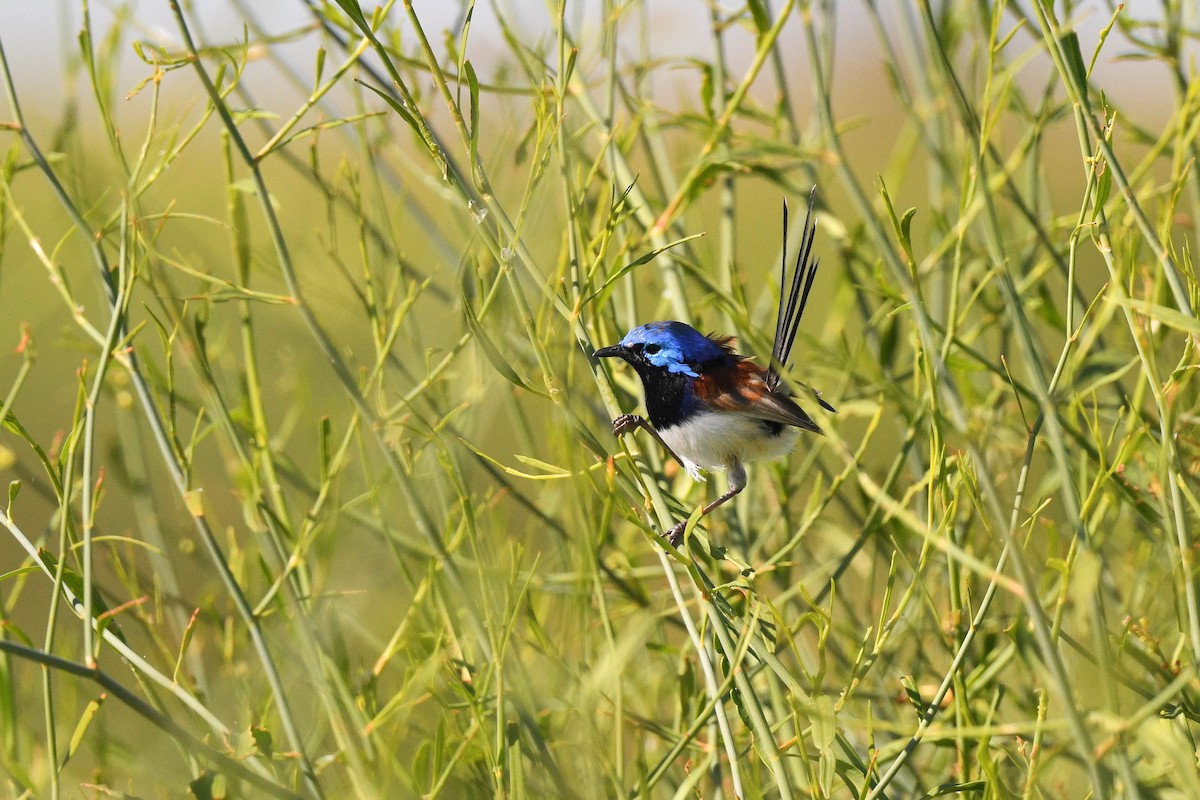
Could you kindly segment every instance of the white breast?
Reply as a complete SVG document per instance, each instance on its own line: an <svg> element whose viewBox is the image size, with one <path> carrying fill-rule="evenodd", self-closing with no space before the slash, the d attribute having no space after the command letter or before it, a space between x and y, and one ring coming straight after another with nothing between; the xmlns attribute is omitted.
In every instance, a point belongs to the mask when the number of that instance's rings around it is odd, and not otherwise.
<svg viewBox="0 0 1200 800"><path fill-rule="evenodd" d="M679 457L685 461L684 465L693 478L702 480L699 469L726 469L737 463L779 457L791 452L799 433L797 428L786 426L777 434L771 435L762 421L752 417L727 413L702 413L693 416L681 423L659 431L663 439Z"/></svg>

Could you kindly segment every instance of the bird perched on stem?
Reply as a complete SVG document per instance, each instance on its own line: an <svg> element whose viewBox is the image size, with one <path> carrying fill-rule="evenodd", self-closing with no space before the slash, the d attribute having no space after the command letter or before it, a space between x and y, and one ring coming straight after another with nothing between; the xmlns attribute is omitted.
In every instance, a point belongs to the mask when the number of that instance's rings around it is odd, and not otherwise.
<svg viewBox="0 0 1200 800"><path fill-rule="evenodd" d="M746 486L745 462L785 456L794 446L801 430L821 434L820 428L795 401L780 372L786 367L819 263L810 257L816 228L812 216L815 188L810 196L802 240L789 286L786 251L787 231L787 207L785 202L783 230L785 248L776 331L769 364L763 368L733 350L731 337L707 336L679 320L652 322L630 330L618 344L596 350L595 358L618 357L630 364L642 379L649 421L635 414L624 414L613 420L613 431L618 436L643 427L697 480L703 480L700 470L727 470L729 490L700 510L703 517L738 494ZM680 544L687 520L674 525L665 535L673 547ZM814 393L819 404L831 412L836 410Z"/></svg>

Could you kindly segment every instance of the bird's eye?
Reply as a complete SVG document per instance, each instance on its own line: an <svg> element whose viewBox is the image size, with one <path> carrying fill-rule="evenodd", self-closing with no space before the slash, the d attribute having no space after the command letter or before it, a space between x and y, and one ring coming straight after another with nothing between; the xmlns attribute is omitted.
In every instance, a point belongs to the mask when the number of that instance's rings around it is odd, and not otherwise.
<svg viewBox="0 0 1200 800"><path fill-rule="evenodd" d="M661 349L660 345L654 344L647 344L644 348L644 353L652 355L658 353Z"/></svg>

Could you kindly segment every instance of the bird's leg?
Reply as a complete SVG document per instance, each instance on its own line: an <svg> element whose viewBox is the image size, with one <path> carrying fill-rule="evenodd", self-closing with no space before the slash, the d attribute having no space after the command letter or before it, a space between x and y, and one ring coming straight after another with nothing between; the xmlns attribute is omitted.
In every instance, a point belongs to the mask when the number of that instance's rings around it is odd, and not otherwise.
<svg viewBox="0 0 1200 800"><path fill-rule="evenodd" d="M729 490L701 509L700 516L702 518L741 492L746 487L746 474L744 466L736 460L728 465L729 483ZM677 547L681 544L687 523L687 519L678 523L666 532L665 536L672 547Z"/></svg>
<svg viewBox="0 0 1200 800"><path fill-rule="evenodd" d="M654 426L641 416L633 414L623 414L612 421L613 433L618 436L631 432L640 427L648 432L666 451L671 457L681 464L686 464L663 439Z"/></svg>

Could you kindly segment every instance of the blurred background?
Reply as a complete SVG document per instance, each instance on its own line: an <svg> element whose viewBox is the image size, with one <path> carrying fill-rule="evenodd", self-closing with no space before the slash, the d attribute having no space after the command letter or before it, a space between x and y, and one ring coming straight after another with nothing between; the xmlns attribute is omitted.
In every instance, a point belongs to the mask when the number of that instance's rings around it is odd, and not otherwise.
<svg viewBox="0 0 1200 800"><path fill-rule="evenodd" d="M92 645L100 668L215 751L207 754L89 682L7 652L0 677L5 786L11 796L252 796L267 790L311 796L1026 796L1200 796L1195 769L1197 472L1195 319L1197 11L1188 3L746 3L411 3L385 6L210 1L183 4L191 45L169 3L0 5L0 39L20 111L3 103L4 193L0 198L0 394L11 417L0 437L8 535L0 536L0 612L4 639L82 664ZM587 355L641 321L674 317L738 337L742 351L768 353L778 293L782 200L797 208L817 185L819 273L792 372L840 409L787 463L755 467L752 488L677 560L660 554L653 531L719 492L723 478L696 486L645 437L614 439L608 420L641 402L632 374L604 371ZM111 642L91 644L67 604L95 584L95 612L145 664ZM1072 46L1087 74L1086 112L1071 101ZM97 264L122 291L118 327L104 339L114 312ZM1107 132L1115 166L1087 120Z"/></svg>

